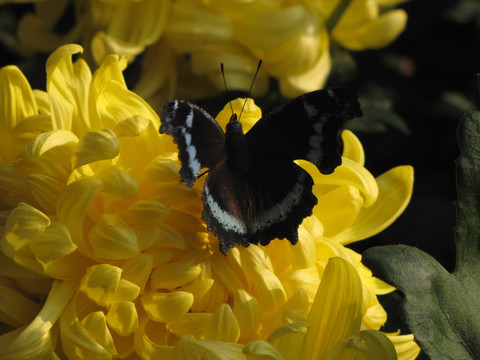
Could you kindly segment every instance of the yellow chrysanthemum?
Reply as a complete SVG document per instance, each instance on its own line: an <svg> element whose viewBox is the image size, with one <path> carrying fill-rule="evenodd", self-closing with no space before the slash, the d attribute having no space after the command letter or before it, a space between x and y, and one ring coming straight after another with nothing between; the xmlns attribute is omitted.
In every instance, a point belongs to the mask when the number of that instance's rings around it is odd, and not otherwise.
<svg viewBox="0 0 480 360"><path fill-rule="evenodd" d="M332 43L353 50L360 50L383 47L392 42L405 28L407 15L403 10L393 9L400 1L362 0L255 1L235 0L193 0L173 1L169 0L75 1L72 6L75 19L72 27L65 34L59 35L54 30L56 24L70 13L64 0L35 1L35 13L25 15L19 25L18 34L24 48L51 52L59 45L76 41L87 49L86 59L91 65L101 62L106 55L111 53L125 55L132 60L147 49L142 65L142 71L135 90L157 108L177 90L177 97L204 97L224 89L218 66L224 62L228 70L228 81L231 89L248 90L259 58L263 59L263 68L257 79L253 94L262 94L267 90L269 76L277 78L283 95L290 97L322 88L331 70L330 48Z"/></svg>
<svg viewBox="0 0 480 360"><path fill-rule="evenodd" d="M235 247L225 256L218 251L218 239L207 231L202 218L201 181L192 189L179 182L179 165L174 144L169 136L159 134L160 119L147 103L125 86L122 74L127 59L108 55L94 75L82 59L72 63L72 55L83 51L79 45L65 45L54 52L47 61L47 91L32 91L18 70L4 69L17 75L2 77L1 87L10 111L0 120L15 148L1 151L5 159L0 166L0 188L3 192L0 273L0 320L5 326L0 339L0 358L5 359L54 359L58 356L70 359L115 358L144 359L195 359L201 356L218 359L242 359L258 357L263 348L280 353L275 358L288 358L290 341L307 359L310 353L328 359L359 352L394 358L392 343L377 330L386 322L386 315L375 297L393 289L377 279L360 263L360 256L342 245L370 236L386 227L403 211L411 196L413 173L409 166L398 167L375 179L363 166L364 154L358 139L348 131L344 132L344 164L332 175L324 176L303 164L316 180L315 191L320 203L299 228L300 242L293 247L288 241L274 240L267 246ZM400 359L413 359L419 351L412 337L390 336ZM262 114L250 99L241 117L246 131ZM230 114L229 106L216 118L224 125ZM239 99L231 104L237 110L244 102Z"/></svg>

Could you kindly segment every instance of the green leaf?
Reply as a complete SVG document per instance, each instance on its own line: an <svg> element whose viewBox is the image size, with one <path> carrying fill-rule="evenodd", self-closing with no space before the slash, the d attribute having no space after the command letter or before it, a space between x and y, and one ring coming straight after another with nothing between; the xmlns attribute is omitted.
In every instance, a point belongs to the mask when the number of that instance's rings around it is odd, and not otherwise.
<svg viewBox="0 0 480 360"><path fill-rule="evenodd" d="M431 359L480 359L480 210L480 112L470 112L463 117L460 123L458 132L460 151L460 156L457 161L457 179L458 201L456 205L457 215L457 225L455 229L455 238L457 250L455 271L450 275L433 257L416 248L400 245L376 247L367 250L363 255L363 263L373 271L374 275L398 288L404 295L400 314L415 335L416 340Z"/></svg>

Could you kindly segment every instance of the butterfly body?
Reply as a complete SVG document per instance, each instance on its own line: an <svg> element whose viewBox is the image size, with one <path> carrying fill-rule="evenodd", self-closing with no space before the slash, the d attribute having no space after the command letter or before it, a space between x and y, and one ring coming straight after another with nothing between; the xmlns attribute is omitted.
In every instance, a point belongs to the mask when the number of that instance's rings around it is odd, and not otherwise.
<svg viewBox="0 0 480 360"><path fill-rule="evenodd" d="M340 88L312 92L293 99L264 116L245 135L236 114L232 115L224 133L214 118L197 106L185 101L176 100L167 102L162 109L160 132L172 135L179 148L179 158L182 164L180 172L181 179L192 186L203 167L209 169L202 196L204 207L202 215L208 227L219 239L221 252L226 254L229 248L238 245L247 246L252 243L266 245L274 238L286 238L294 245L298 240L298 227L306 216L310 216L318 199L312 194L313 181L309 174L292 161L303 158L315 164L322 173L329 174L341 163L339 133L344 121L361 114L355 91L349 88Z"/></svg>

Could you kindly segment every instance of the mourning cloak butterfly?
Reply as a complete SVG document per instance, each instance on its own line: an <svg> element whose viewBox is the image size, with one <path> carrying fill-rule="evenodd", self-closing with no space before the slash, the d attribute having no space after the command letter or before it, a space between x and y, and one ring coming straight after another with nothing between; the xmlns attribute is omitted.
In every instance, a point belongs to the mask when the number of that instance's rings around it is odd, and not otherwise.
<svg viewBox="0 0 480 360"><path fill-rule="evenodd" d="M187 101L175 100L166 102L162 108L160 133L166 133L172 136L179 149L179 158L181 162L180 177L188 186L192 186L203 168L209 169L202 196L204 205L203 216L208 228L219 238L221 252L226 255L228 250L238 244L247 247L252 243L266 245L274 238L286 238L294 245L298 240L298 227L306 216L310 216L318 200L312 193L313 180L307 172L292 161L301 158L312 163L324 174L330 174L341 162L340 150L342 146L340 131L345 121L362 115L355 90L347 87L339 87L310 92L293 99L266 114L245 135L235 113L233 113L224 133L214 118L201 108Z"/></svg>

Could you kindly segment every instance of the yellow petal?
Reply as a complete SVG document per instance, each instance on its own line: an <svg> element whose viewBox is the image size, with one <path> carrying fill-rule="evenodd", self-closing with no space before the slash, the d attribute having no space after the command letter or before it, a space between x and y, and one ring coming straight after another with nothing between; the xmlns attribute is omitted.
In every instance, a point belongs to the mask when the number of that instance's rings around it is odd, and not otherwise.
<svg viewBox="0 0 480 360"><path fill-rule="evenodd" d="M29 192L28 185L25 180L25 171L21 168L16 165L12 164L3 164L0 168L0 188L8 193L14 194L18 197L15 202L23 201L31 203L35 200L30 196Z"/></svg>
<svg viewBox="0 0 480 360"><path fill-rule="evenodd" d="M144 179L147 180L165 182L176 181L180 181L179 174L180 166L175 162L169 159L166 159L162 157L158 157L158 158L148 164L144 171Z"/></svg>
<svg viewBox="0 0 480 360"><path fill-rule="evenodd" d="M395 350L395 348L389 338L385 335L378 331L367 330L359 332L362 339L366 343L370 357L374 359L389 359L396 360L397 356Z"/></svg>
<svg viewBox="0 0 480 360"><path fill-rule="evenodd" d="M63 130L55 130L45 133L43 133L36 137L26 145L25 150L29 159L34 160L42 159L53 164L57 164L69 170L71 169L71 157L73 152L76 148L79 140L76 135L69 131Z"/></svg>
<svg viewBox="0 0 480 360"><path fill-rule="evenodd" d="M88 254L89 252L84 242L83 223L87 210L92 200L100 191L102 187L102 181L93 177L86 177L78 180L69 185L62 193L58 202L57 211L59 221L67 227L72 237L74 243L78 246L80 251L84 254Z"/></svg>
<svg viewBox="0 0 480 360"><path fill-rule="evenodd" d="M293 271L283 279L282 278L282 283L285 289L286 293L290 296L297 292L300 288L304 289L307 293L309 298L313 299L317 291L320 281L317 269L314 267L305 269L301 269Z"/></svg>
<svg viewBox="0 0 480 360"><path fill-rule="evenodd" d="M119 282L113 298L112 299L113 302L132 302L136 299L140 292L140 288L133 283L122 278L121 278Z"/></svg>
<svg viewBox="0 0 480 360"><path fill-rule="evenodd" d="M413 333L408 335L390 335L389 337L395 347L397 354L399 360L412 360L416 359L421 350L419 346L415 343Z"/></svg>
<svg viewBox="0 0 480 360"><path fill-rule="evenodd" d="M31 321L41 309L41 305L31 300L19 292L7 286L0 285L0 321L5 324L11 327L16 328L23 326ZM0 337L0 343L1 341L1 335Z"/></svg>
<svg viewBox="0 0 480 360"><path fill-rule="evenodd" d="M258 341L253 341L247 344L243 350L243 352L247 357L248 360L286 360L278 350L266 341L256 340Z"/></svg>
<svg viewBox="0 0 480 360"><path fill-rule="evenodd" d="M310 304L313 303L313 298L309 298L309 294L304 289L300 288L296 293L292 295L281 309L281 311L287 323L292 322L305 321L307 317L310 308Z"/></svg>
<svg viewBox="0 0 480 360"><path fill-rule="evenodd" d="M141 200L133 203L129 206L128 211L129 220L134 223L141 223L152 224L159 223L168 215L169 211L168 207L157 201L151 200Z"/></svg>
<svg viewBox="0 0 480 360"><path fill-rule="evenodd" d="M285 360L304 359L305 357L305 347L307 334L309 329L308 323L302 322L294 322L277 328L266 340L275 347L283 356Z"/></svg>
<svg viewBox="0 0 480 360"><path fill-rule="evenodd" d="M65 187L65 183L58 180L49 176L42 174L33 174L28 176L25 180L26 184L28 184L30 191L41 208L46 214L51 215L56 213L56 207L61 193Z"/></svg>
<svg viewBox="0 0 480 360"><path fill-rule="evenodd" d="M100 346L113 355L117 355L113 339L109 329L108 328L106 318L103 312L99 311L91 312L82 319L81 324L85 332Z"/></svg>
<svg viewBox="0 0 480 360"><path fill-rule="evenodd" d="M114 126L113 130L117 137L134 136L140 136L144 132L145 132L150 122L151 121L138 115L134 115L133 117L123 120Z"/></svg>
<svg viewBox="0 0 480 360"><path fill-rule="evenodd" d="M79 109L77 106L78 95L76 89L76 75L72 61L72 55L83 52L83 48L79 45L73 44L68 44L60 47L53 53L49 57L46 64L47 76L47 91L50 95L54 128L68 130L72 129L73 121L81 118L79 114Z"/></svg>
<svg viewBox="0 0 480 360"><path fill-rule="evenodd" d="M362 166L364 166L365 160L365 155L363 147L361 143L354 133L345 128L342 133L342 139L344 143L344 148L342 156L351 160L357 163Z"/></svg>
<svg viewBox="0 0 480 360"><path fill-rule="evenodd" d="M360 50L385 47L397 38L399 35L405 28L407 20L407 14L404 10L399 9L386 12L374 20L355 28L343 29L338 28L338 31L333 30L333 35L342 46L352 50Z"/></svg>
<svg viewBox="0 0 480 360"><path fill-rule="evenodd" d="M171 331L174 334L180 337L186 335L192 335L198 337L202 337L206 327L212 315L211 313L187 313L166 324L167 329Z"/></svg>
<svg viewBox="0 0 480 360"><path fill-rule="evenodd" d="M115 266L104 264L100 264L89 267L80 282L79 291L86 295L89 299L102 306L107 307L112 301L119 285L121 273L121 269Z"/></svg>
<svg viewBox="0 0 480 360"><path fill-rule="evenodd" d="M110 306L106 315L106 320L109 327L111 329L120 336L127 336L135 332L138 328L138 317L137 312L135 307L135 303L128 301L124 301L120 302L115 302Z"/></svg>
<svg viewBox="0 0 480 360"><path fill-rule="evenodd" d="M97 342L101 340L100 336L103 335L104 339L104 344L111 347L112 343L107 340L108 336L101 332L101 330L106 331L105 327L102 328L101 319L93 319L92 318L87 326L94 326L93 322L96 320L97 324L100 325L99 332L95 334L95 328L91 329L92 333L90 334L79 321L75 306L76 302L72 301L67 305L60 318L59 324L61 332L62 349L67 358L76 359L98 359L107 360L112 358L112 354ZM91 335L99 337L95 340Z"/></svg>
<svg viewBox="0 0 480 360"><path fill-rule="evenodd" d="M227 262L223 259L218 257L212 257L211 260L212 269L217 275L219 277L223 284L229 292L233 293L237 290L242 289L246 290L246 280L241 276L242 274L235 271L233 267Z"/></svg>
<svg viewBox="0 0 480 360"><path fill-rule="evenodd" d="M222 129L225 131L226 124L229 122L232 115L232 109L233 107L233 112L239 116L241 112L241 120L242 128L245 133L250 130L253 125L261 118L262 112L260 108L256 105L252 99L238 98L226 104L216 117L217 122L221 125ZM230 103L232 107L230 107Z"/></svg>
<svg viewBox="0 0 480 360"><path fill-rule="evenodd" d="M2 99L2 103L0 115L0 129L2 133L6 132L11 133L17 124L26 118L33 115L37 115L38 111L31 87L28 81L18 67L12 65L0 68L0 98ZM2 144L2 149L5 144Z"/></svg>
<svg viewBox="0 0 480 360"><path fill-rule="evenodd" d="M30 86L27 80L21 71L15 66L7 66L0 69L0 125L0 157L4 157L4 161L13 162L17 154L22 150L21 146L25 143L17 144L13 135L13 132L16 126L30 116L37 115L38 111L34 97Z"/></svg>
<svg viewBox="0 0 480 360"><path fill-rule="evenodd" d="M165 35L169 41L178 52L183 53L193 53L204 50L204 48L221 43L233 38L233 25L231 20L226 15L214 10L195 1L191 1L173 2L169 21L165 31Z"/></svg>
<svg viewBox="0 0 480 360"><path fill-rule="evenodd" d="M119 145L118 140L113 131L107 129L99 131L89 131L79 140L77 151L75 152L74 167L75 168L97 161L108 159L112 159L119 154Z"/></svg>
<svg viewBox="0 0 480 360"><path fill-rule="evenodd" d="M201 270L200 266L178 261L178 262L171 263L157 268L152 272L151 279L151 285L153 289L173 289L186 284L193 280L200 274Z"/></svg>
<svg viewBox="0 0 480 360"><path fill-rule="evenodd" d="M375 277L373 277L371 270L364 266L361 260L361 255L348 248L345 248L347 252L351 257L354 261L355 266L364 286L377 295L382 295L387 294L395 290L394 287Z"/></svg>
<svg viewBox="0 0 480 360"><path fill-rule="evenodd" d="M322 277L322 280L319 287L307 320L310 325L310 329L307 337L306 354L306 359L317 358L321 358L330 351L338 340L349 337L359 331L362 314L362 297L363 297L361 281L352 265L340 258L336 257L329 260Z"/></svg>
<svg viewBox="0 0 480 360"><path fill-rule="evenodd" d="M2 248L6 255L12 258L18 263L25 267L40 273L47 271L50 266L55 266L56 262L70 254L76 249L76 245L73 243L67 230L62 224L56 222L52 223L48 217L36 209L24 203L20 203L10 214L7 220L4 237L2 241ZM67 272L61 275L67 277L72 275Z"/></svg>
<svg viewBox="0 0 480 360"><path fill-rule="evenodd" d="M196 360L201 358L208 360L244 360L245 358L242 354L243 345L235 344L229 342L225 342L212 340L205 340L201 339L197 340L192 335L182 336L182 338L175 347L175 351L172 358L175 359Z"/></svg>
<svg viewBox="0 0 480 360"><path fill-rule="evenodd" d="M237 320L240 331L241 339L246 339L255 335L255 331L260 321L261 311L258 303L255 297L254 297L246 291L241 289L237 289L239 290L235 291L233 312Z"/></svg>
<svg viewBox="0 0 480 360"><path fill-rule="evenodd" d="M287 296L283 285L273 272L267 269L258 268L252 271L253 279L255 285L258 292L259 303L263 314L266 315L273 312L285 303Z"/></svg>
<svg viewBox="0 0 480 360"><path fill-rule="evenodd" d="M95 111L102 122L102 125L107 128L115 128L116 124L126 119L132 118L137 115L147 119L152 122L154 127L158 129L160 125L160 121L158 116L150 106L141 98L133 92L128 90L126 86L116 81L110 81L103 87L102 92L98 93L95 102Z"/></svg>
<svg viewBox="0 0 480 360"><path fill-rule="evenodd" d="M318 54L316 58L312 60L310 66L304 67L300 73L283 75L284 74L279 74L280 82L281 93L288 97L293 97L298 96L306 92L315 91L324 86L330 73L331 67L331 60L329 48L330 44L328 33L324 27L322 27L317 35L316 43L318 48ZM304 48L307 52L308 47Z"/></svg>
<svg viewBox="0 0 480 360"><path fill-rule="evenodd" d="M313 212L314 216L319 219L324 227L324 232L325 236L332 237L350 227L355 221L364 204L364 199L357 187L349 186L340 186L322 195L317 195L318 201L318 206L314 207ZM316 194L317 187L314 187L314 194Z"/></svg>
<svg viewBox="0 0 480 360"><path fill-rule="evenodd" d="M14 359L36 359L43 358L45 355L50 354L54 351L55 343L55 336L51 333L51 329L72 297L76 288L76 284L66 281L55 281L46 301L41 310L32 322L27 326L4 334L0 336L0 349L2 349L2 357Z"/></svg>
<svg viewBox="0 0 480 360"><path fill-rule="evenodd" d="M399 166L388 171L377 178L379 193L377 201L371 207L362 209L354 223L349 228L332 238L342 244L346 244L373 236L383 230L394 222L401 214L409 203L413 189L413 168L410 166Z"/></svg>
<svg viewBox="0 0 480 360"><path fill-rule="evenodd" d="M231 309L229 305L225 304L221 304L213 314L208 323L205 334L205 338L212 340L222 341L232 343L236 343L240 337L240 328L236 318Z"/></svg>
<svg viewBox="0 0 480 360"><path fill-rule="evenodd" d="M138 286L138 287L143 294L144 289L153 268L153 259L151 255L147 254L139 254L139 255L131 259L125 261L122 266L122 278Z"/></svg>
<svg viewBox="0 0 480 360"><path fill-rule="evenodd" d="M133 257L140 253L137 237L135 233L128 224L127 225L118 214L108 214L104 213L90 231L88 236L89 242L92 247L94 255L99 258L113 260L125 259Z"/></svg>
<svg viewBox="0 0 480 360"><path fill-rule="evenodd" d="M191 293L182 291L172 291L174 292L167 293L149 292L141 297L141 301L144 309L149 317L154 320L165 323L172 321L187 313L190 309L194 301L194 297Z"/></svg>

